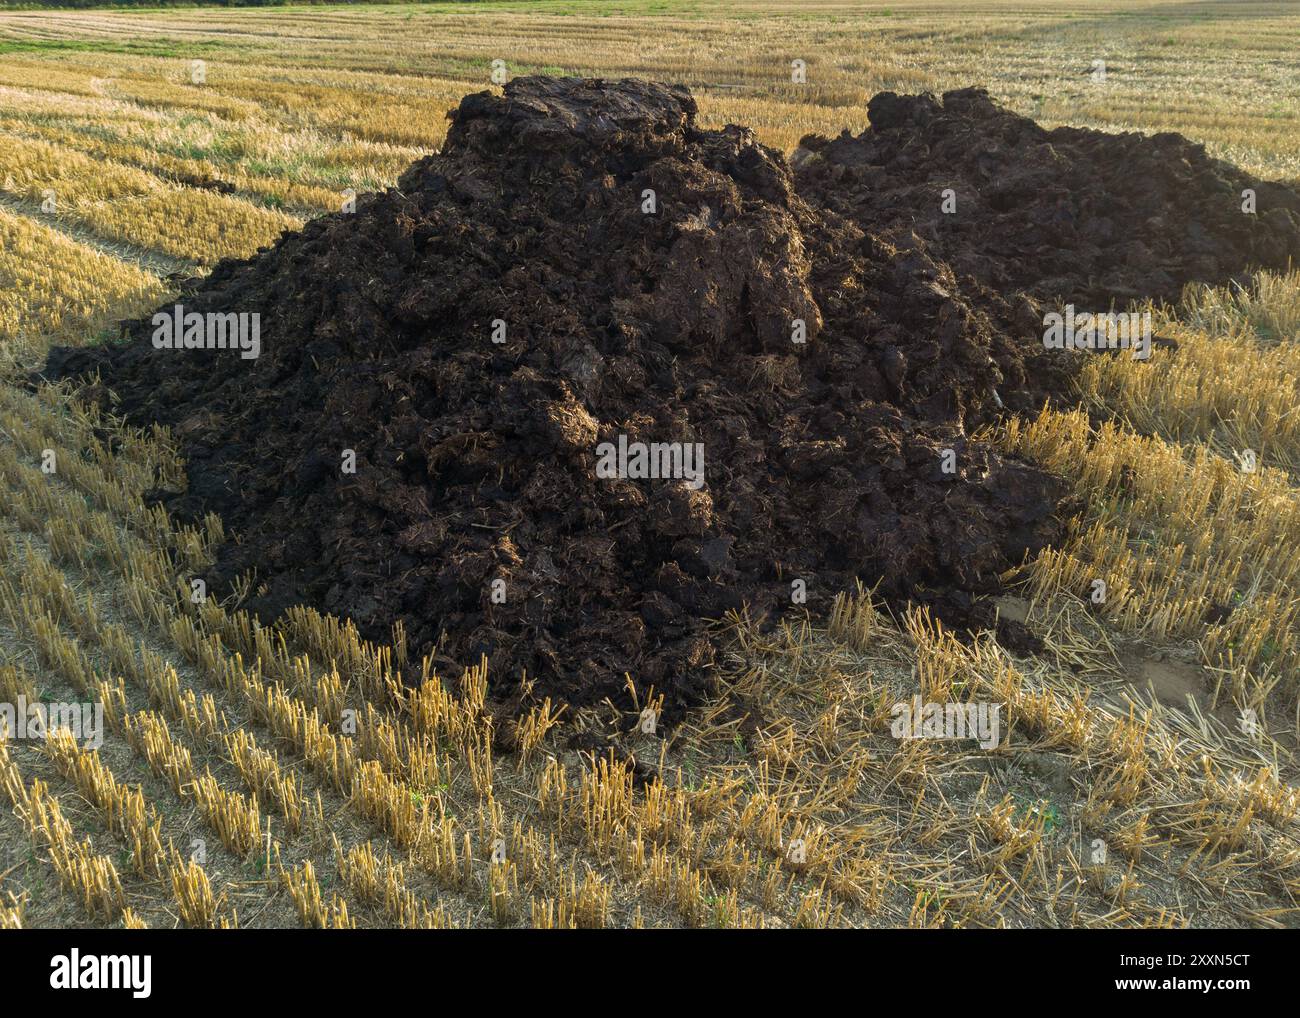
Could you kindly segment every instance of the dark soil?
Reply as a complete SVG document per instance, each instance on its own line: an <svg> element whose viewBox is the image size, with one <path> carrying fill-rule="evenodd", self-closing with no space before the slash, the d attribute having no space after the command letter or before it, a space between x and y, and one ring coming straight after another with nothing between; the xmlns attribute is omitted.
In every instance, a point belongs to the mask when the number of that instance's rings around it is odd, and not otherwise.
<svg viewBox="0 0 1300 1018"><path fill-rule="evenodd" d="M1276 266L1296 247L1296 219L1288 212L1241 216L1238 175L1182 140L1043 131L970 91L935 99L879 96L870 107L877 130L857 139L805 140L798 177L746 129L700 130L688 91L654 84L531 77L462 100L442 152L413 164L393 190L359 199L357 212L320 218L249 261L225 261L180 297L187 311L261 313L262 353L154 350L150 321L130 323L125 347L54 351L47 376L99 374L128 420L172 425L188 458L189 489L167 499L182 516L217 511L231 534L208 581L219 592L250 569L258 579L249 606L268 619L299 602L351 617L367 637L384 639L401 619L414 648L465 663L488 653L495 682L513 685L524 669L542 692L576 703L624 698L624 675L667 694L670 717L704 694L715 651L705 624L741 607L772 616L791 607L792 581L803 580L814 613L860 578L895 603L921 599L956 626L987 622L971 599L1062 532L1061 482L966 437L973 426L1066 392L1077 354L1043 350L1041 296L1166 295L1184 279L1224 280L1255 263ZM703 443L705 482L598 478L596 444L627 441ZM958 190L959 215L938 216L938 184ZM356 474L340 470L344 449L356 450ZM507 322L506 343L492 343L493 320ZM806 323L806 343L791 342L794 320ZM644 190L656 192L657 212L642 212ZM493 603L493 580L504 580L505 603Z"/></svg>

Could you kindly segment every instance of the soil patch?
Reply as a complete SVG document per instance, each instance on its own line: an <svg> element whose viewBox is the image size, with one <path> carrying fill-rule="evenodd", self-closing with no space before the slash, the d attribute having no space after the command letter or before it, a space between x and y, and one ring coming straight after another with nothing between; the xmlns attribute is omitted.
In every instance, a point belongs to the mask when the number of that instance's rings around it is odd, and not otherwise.
<svg viewBox="0 0 1300 1018"><path fill-rule="evenodd" d="M1207 701L1204 685L1204 671L1194 664L1170 658L1161 660L1147 659L1141 663L1140 679L1143 687L1151 690L1161 704L1186 710L1189 696L1200 705Z"/></svg>

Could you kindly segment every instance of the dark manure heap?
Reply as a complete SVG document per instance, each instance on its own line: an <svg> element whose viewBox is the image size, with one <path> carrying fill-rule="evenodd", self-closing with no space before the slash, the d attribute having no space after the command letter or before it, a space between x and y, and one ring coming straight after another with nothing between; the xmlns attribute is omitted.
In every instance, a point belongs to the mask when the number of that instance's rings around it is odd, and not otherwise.
<svg viewBox="0 0 1300 1018"><path fill-rule="evenodd" d="M468 664L484 652L502 689L526 670L541 692L578 704L624 697L625 673L666 695L670 716L705 695L716 652L707 625L736 608L775 618L801 583L814 614L860 579L895 604L921 600L955 627L987 624L975 596L996 589L998 576L1062 535L1062 482L967 437L973 427L1066 393L1078 353L1042 349L1042 298L1164 294L1186 279L1224 280L1255 263L1277 265L1297 242L1293 213L1244 216L1236 211L1246 179L1182 140L1043 131L970 90L935 99L877 96L865 136L804 140L795 174L746 128L700 129L689 92L656 84L531 77L462 100L441 153L417 161L390 191L360 198L356 211L320 218L248 261L225 261L178 297L186 313L259 313L262 352L155 349L151 319L129 323L125 346L53 351L47 377L100 375L98 394L131 422L171 425L188 460L188 491L161 495L182 517L216 511L232 535L207 580L219 592L250 571L256 576L247 606L269 620L297 602L354 619L365 636L383 640L401 619L414 649ZM958 215L939 220L939 183L957 189ZM1132 211L1162 224L1129 223L1146 248L1119 248ZM644 450L670 476L637 477Z"/></svg>
<svg viewBox="0 0 1300 1018"><path fill-rule="evenodd" d="M914 233L960 277L970 276L997 290L1065 300L1104 311L1113 302L1152 299L1175 303L1187 282L1223 283L1241 278L1248 267L1286 268L1289 262L1300 262L1300 194L1284 184L1259 181L1223 162L1209 158L1202 146L1174 133L1117 135L1068 127L1046 130L1031 120L1001 109L982 89L950 91L943 96L879 94L867 105L871 128L855 138L847 131L835 139L806 136L794 156L798 192L882 235ZM939 195L951 188L957 212L945 213ZM1255 214L1244 213L1245 191L1253 191Z"/></svg>

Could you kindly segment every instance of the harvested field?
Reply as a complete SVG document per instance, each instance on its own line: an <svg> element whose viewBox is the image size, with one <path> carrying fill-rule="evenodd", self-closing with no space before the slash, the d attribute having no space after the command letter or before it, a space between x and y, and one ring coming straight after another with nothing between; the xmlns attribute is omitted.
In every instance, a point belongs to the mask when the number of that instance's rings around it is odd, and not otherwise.
<svg viewBox="0 0 1300 1018"><path fill-rule="evenodd" d="M111 14L0 13L0 145L14 167L0 197L0 365L0 702L99 705L101 744L41 733L0 742L0 926L736 926L1275 927L1298 925L1296 747L1300 731L1296 502L1300 221L1292 55L1276 44L1300 24L1282 5L1159 5L1140 18L1098 3L1030 10L990 3L971 24L922 5L881 9L841 2L788 13L705 3L669 13L579 5L448 7ZM1045 347L1048 317L1065 309L1150 315L1149 357ZM155 310L260 316L258 351L157 348ZM606 475L600 445L677 449L676 476ZM495 86L491 61L509 24L540 41ZM1081 56L1067 81L1055 58L1098 38L1102 76ZM440 41L414 44L406 19L430 19Z"/></svg>

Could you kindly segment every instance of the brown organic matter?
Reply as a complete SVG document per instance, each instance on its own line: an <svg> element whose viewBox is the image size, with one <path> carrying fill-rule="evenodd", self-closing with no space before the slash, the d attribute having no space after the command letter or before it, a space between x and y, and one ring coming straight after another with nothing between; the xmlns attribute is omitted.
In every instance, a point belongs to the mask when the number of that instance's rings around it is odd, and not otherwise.
<svg viewBox="0 0 1300 1018"><path fill-rule="evenodd" d="M1176 301L1186 283L1243 280L1249 267L1283 268L1300 260L1300 194L1282 184L1258 181L1177 134L1113 134L1068 127L1048 130L997 105L983 89L967 88L943 96L878 93L867 106L872 128L855 137L846 132L836 139L806 136L794 156L799 194L839 212L879 235L915 234L960 277L970 277L1001 292L1017 291L1098 311L1132 300ZM945 212L939 195L950 188L957 211ZM1248 191L1254 192L1254 212L1246 212Z"/></svg>
<svg viewBox="0 0 1300 1018"><path fill-rule="evenodd" d="M53 352L48 376L99 374L128 420L172 425L188 459L189 490L168 499L183 516L217 511L231 533L208 580L220 592L249 570L257 575L249 605L267 619L300 602L353 618L367 637L385 638L399 619L416 650L467 663L487 653L497 684L514 684L525 669L540 691L574 703L625 699L625 675L666 695L670 717L705 694L716 653L706 623L741 607L776 618L801 582L814 613L860 579L896 603L920 599L957 626L980 622L971 598L1061 534L1062 483L969 437L972 427L1065 393L1079 354L1042 349L1043 296L1157 293L1185 278L1222 279L1295 244L1294 220L1257 219L1253 235L1207 214L1200 225L1219 241L1216 257L1170 262L1162 238L1129 271L1104 272L1113 244L1079 259L1053 246L1076 235L1035 218L1061 206L1096 211L1110 201L1103 181L1068 172L1045 198L1043 182L1071 164L1057 142L973 92L944 100L878 97L871 112L887 139L806 140L798 177L745 127L701 130L687 90L644 82L528 78L462 100L442 151L413 164L393 189L359 199L357 211L320 218L248 261L225 261L179 297L186 311L260 313L262 356L251 361L231 351L155 350L149 319L131 323L126 346ZM598 477L599 444L626 442L703 444L703 481ZM1135 204L1173 230L1225 195L1152 195ZM1085 149L1192 160L1187 143L1087 135ZM966 196L959 227L940 223L933 185L949 173ZM994 126L998 155L955 158L944 138L978 140ZM1190 188L1211 177L1195 169L1180 176ZM1025 184L1008 192L999 165ZM342 470L345 449L355 451L356 473Z"/></svg>

